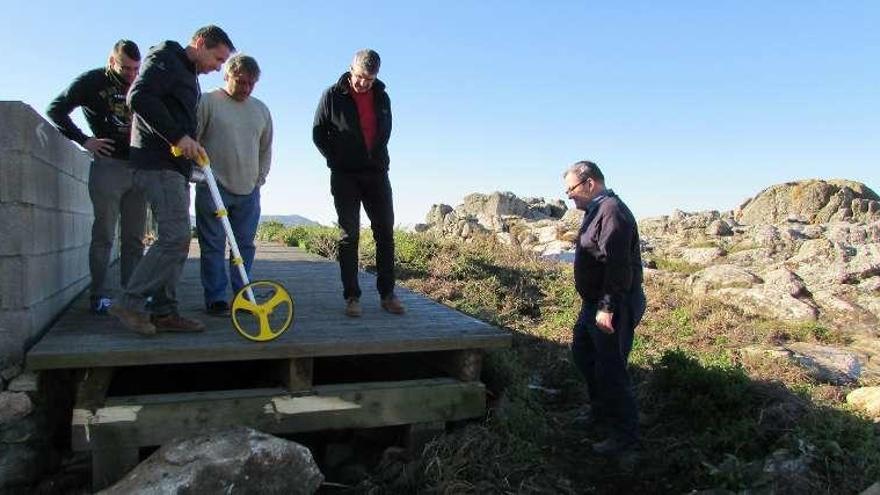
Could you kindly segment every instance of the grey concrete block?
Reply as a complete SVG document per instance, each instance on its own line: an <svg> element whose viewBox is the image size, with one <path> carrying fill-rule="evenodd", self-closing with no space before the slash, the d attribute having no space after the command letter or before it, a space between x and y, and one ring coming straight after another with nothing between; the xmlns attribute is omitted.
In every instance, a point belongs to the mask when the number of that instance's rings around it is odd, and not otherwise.
<svg viewBox="0 0 880 495"><path fill-rule="evenodd" d="M0 256L13 256L23 253L34 255L60 251L89 244L91 236L90 232L93 219L90 215L66 212L18 203L0 203L0 232L5 233L0 238Z"/></svg>
<svg viewBox="0 0 880 495"><path fill-rule="evenodd" d="M5 275L0 281L0 309L21 309L28 308L88 276L88 245L56 252L37 255L0 258L0 268Z"/></svg>
<svg viewBox="0 0 880 495"><path fill-rule="evenodd" d="M7 390L11 392L38 392L40 375L36 372L32 371L25 371L20 375L12 379L7 386Z"/></svg>
<svg viewBox="0 0 880 495"><path fill-rule="evenodd" d="M0 311L7 309L19 309L23 307L21 294L25 280L25 261L23 256L15 256L13 257L0 257L0 271L3 275L0 279Z"/></svg>
<svg viewBox="0 0 880 495"><path fill-rule="evenodd" d="M0 153L7 151L17 151L24 152L41 159L47 163L54 164L54 168L75 176L74 168L84 160L89 161L89 154L60 134L54 126L28 105L21 102L5 101L0 103L0 121L4 122L4 131L0 137Z"/></svg>
<svg viewBox="0 0 880 495"><path fill-rule="evenodd" d="M22 178L24 169L33 158L22 152L0 150L0 203L13 202L21 202L21 193L23 178Z"/></svg>
<svg viewBox="0 0 880 495"><path fill-rule="evenodd" d="M23 341L18 334L11 332L8 327L4 326L0 317L0 371L14 364L23 362L23 354L24 348ZM0 315L4 315L1 310Z"/></svg>
<svg viewBox="0 0 880 495"><path fill-rule="evenodd" d="M20 101L0 101L0 119L4 124L4 130L0 135L0 151L19 151L26 150L32 138L30 134L34 131L34 126L38 120L43 120L30 106Z"/></svg>
<svg viewBox="0 0 880 495"><path fill-rule="evenodd" d="M29 206L16 203L0 203L0 239L0 256L14 256L31 250L34 227L33 209Z"/></svg>

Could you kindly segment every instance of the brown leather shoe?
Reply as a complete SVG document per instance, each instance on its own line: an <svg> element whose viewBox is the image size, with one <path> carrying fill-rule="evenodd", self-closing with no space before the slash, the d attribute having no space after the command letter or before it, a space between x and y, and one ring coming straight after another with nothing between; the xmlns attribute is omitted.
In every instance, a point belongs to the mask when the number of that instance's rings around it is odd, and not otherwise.
<svg viewBox="0 0 880 495"><path fill-rule="evenodd" d="M152 323L161 331L174 332L202 332L206 328L205 324L198 320L184 317L176 313L161 316L153 315L151 318Z"/></svg>
<svg viewBox="0 0 880 495"><path fill-rule="evenodd" d="M381 300L381 308L391 313L400 315L405 313L405 309L401 302L396 296L392 295Z"/></svg>
<svg viewBox="0 0 880 495"><path fill-rule="evenodd" d="M362 314L362 308L358 297L349 297L346 301L345 314L350 317L360 317Z"/></svg>
<svg viewBox="0 0 880 495"><path fill-rule="evenodd" d="M152 336L156 334L156 327L151 323L149 314L125 308L117 304L110 307L108 312L119 320L124 327L141 335L146 336Z"/></svg>

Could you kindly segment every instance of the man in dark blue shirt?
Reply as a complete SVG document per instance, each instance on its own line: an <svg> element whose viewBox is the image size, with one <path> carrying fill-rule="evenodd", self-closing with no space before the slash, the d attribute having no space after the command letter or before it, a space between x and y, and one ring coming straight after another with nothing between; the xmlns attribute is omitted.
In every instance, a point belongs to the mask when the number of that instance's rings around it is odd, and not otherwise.
<svg viewBox="0 0 880 495"><path fill-rule="evenodd" d="M642 283L643 277L637 224L629 209L615 193L605 187L604 175L596 164L588 161L580 161L571 166L564 174L567 195L585 215L578 234L574 263L575 284L582 301L579 316L573 330L572 352L575 364L586 379L589 391L592 420L610 430L608 438L593 445L593 450L600 455L616 455L639 448L638 411L627 368L627 361L633 343L634 331L643 316L646 306Z"/></svg>

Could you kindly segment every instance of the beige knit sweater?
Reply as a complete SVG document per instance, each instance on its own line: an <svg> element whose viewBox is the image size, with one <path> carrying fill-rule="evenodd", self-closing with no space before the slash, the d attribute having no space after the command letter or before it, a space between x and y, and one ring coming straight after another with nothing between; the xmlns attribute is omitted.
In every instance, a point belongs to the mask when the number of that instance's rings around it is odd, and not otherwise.
<svg viewBox="0 0 880 495"><path fill-rule="evenodd" d="M255 188L264 184L270 168L273 132L270 112L264 103L252 96L241 102L234 100L222 89L218 89L201 96L198 108L198 140L207 151L215 177L222 187L233 194L244 195L252 193Z"/></svg>

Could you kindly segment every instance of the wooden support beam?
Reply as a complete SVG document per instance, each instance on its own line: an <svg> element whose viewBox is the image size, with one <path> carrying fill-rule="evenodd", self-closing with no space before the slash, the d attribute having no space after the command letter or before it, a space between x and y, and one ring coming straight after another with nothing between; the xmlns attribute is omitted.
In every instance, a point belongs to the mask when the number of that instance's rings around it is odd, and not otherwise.
<svg viewBox="0 0 880 495"><path fill-rule="evenodd" d="M293 393L285 389L240 390L110 398L103 408L96 410L87 425L90 436L78 435L74 437L74 450L91 450L111 447L160 445L176 437L192 435L211 428L233 425L245 425L269 433L289 433L335 429L360 428L452 421L483 416L485 412L485 387L479 382L464 383L455 379L440 378L397 382L382 382L315 386L309 395Z"/></svg>
<svg viewBox="0 0 880 495"><path fill-rule="evenodd" d="M137 446L117 446L114 437L114 432L92 429L91 426L99 411L103 411L100 415L103 421L114 416L105 406L107 395L114 373L114 368L91 368L83 371L78 378L77 389L72 422L72 443L75 450L83 441L103 445L102 449L92 450L92 490L100 490L116 482L139 462L139 453Z"/></svg>
<svg viewBox="0 0 880 495"><path fill-rule="evenodd" d="M78 378L76 400L76 408L94 410L103 406L105 398L114 374L114 368L92 368L84 370Z"/></svg>
<svg viewBox="0 0 880 495"><path fill-rule="evenodd" d="M72 425L71 430L72 444L75 451L78 444L90 442L93 435L90 429L90 425L95 415L96 411L104 409L107 393L114 374L114 368L91 368L83 371L78 378L77 389L74 408L72 412Z"/></svg>

